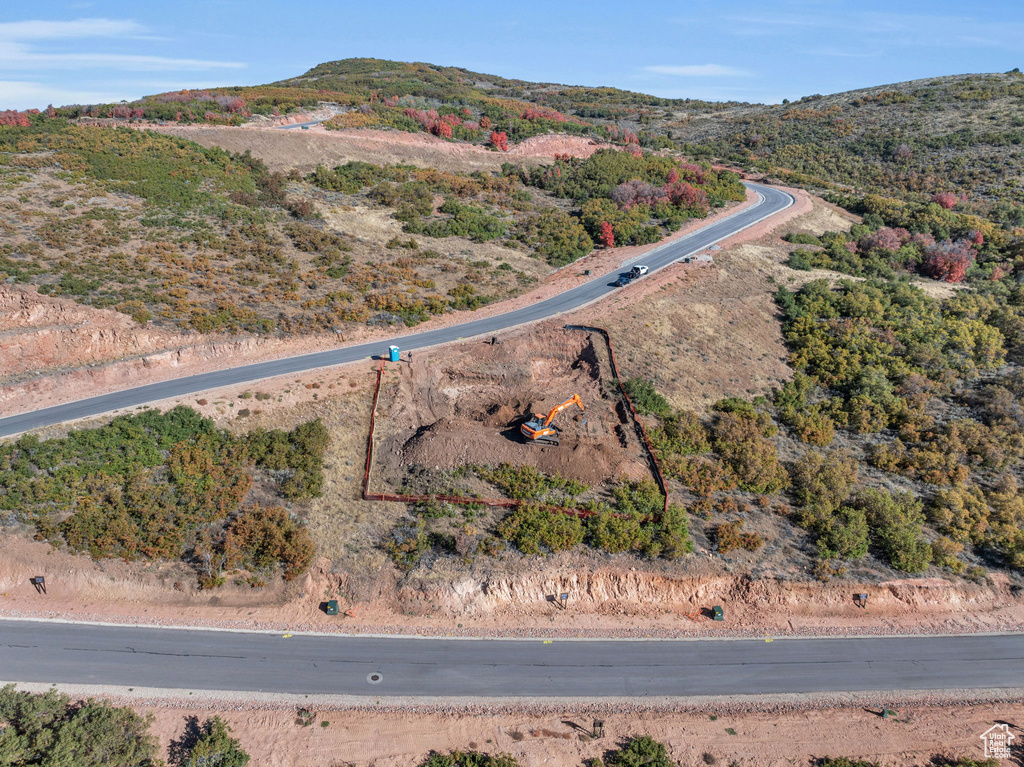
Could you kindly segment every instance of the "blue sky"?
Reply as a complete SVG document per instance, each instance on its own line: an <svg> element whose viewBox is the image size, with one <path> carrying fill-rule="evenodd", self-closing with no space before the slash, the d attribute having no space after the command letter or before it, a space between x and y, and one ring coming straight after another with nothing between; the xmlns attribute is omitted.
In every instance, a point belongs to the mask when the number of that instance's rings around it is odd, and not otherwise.
<svg viewBox="0 0 1024 767"><path fill-rule="evenodd" d="M457 2L321 0L306 3L283 0L191 0L27 3L8 0L0 10L0 109L121 100L179 88L259 84L298 75L320 62L358 56L429 62L522 79L631 89L663 96L769 102L945 74L1003 71L1024 66L1024 4L1017 0L846 1L822 0L644 2L640 0Z"/></svg>

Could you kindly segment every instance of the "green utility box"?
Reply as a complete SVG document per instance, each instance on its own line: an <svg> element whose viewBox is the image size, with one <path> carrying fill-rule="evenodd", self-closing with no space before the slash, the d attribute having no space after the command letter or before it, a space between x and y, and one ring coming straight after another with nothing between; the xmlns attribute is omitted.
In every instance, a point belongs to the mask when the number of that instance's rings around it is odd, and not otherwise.
<svg viewBox="0 0 1024 767"><path fill-rule="evenodd" d="M712 614L713 620L718 621L724 621L724 614L722 606L713 606L712 610Z"/></svg>
<svg viewBox="0 0 1024 767"><path fill-rule="evenodd" d="M339 605L337 600L331 600L327 602L326 609L326 615L339 615Z"/></svg>

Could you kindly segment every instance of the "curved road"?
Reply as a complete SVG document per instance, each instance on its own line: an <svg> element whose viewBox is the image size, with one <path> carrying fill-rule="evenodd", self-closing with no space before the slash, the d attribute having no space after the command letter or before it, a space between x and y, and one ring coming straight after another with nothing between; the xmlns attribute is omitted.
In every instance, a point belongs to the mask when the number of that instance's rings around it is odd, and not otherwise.
<svg viewBox="0 0 1024 767"><path fill-rule="evenodd" d="M23 682L115 685L164 688L402 697L630 697L959 689L1024 688L1024 635L810 639L703 641L468 640L264 634L2 620L0 624L0 680Z"/></svg>
<svg viewBox="0 0 1024 767"><path fill-rule="evenodd" d="M398 343L403 351L414 350L480 335L488 335L517 326L542 320L577 309L617 291L611 284L618 276L618 271L599 277L553 297L513 311L436 330L407 334L398 337L306 355L290 357L160 382L24 413L0 419L0 438L44 426L97 415L117 409L127 408L225 386L248 383L271 377L362 360L384 352L390 343ZM643 259L653 272L700 251L791 206L795 201L792 196L778 189L747 183L748 187L758 194L757 203L645 254Z"/></svg>

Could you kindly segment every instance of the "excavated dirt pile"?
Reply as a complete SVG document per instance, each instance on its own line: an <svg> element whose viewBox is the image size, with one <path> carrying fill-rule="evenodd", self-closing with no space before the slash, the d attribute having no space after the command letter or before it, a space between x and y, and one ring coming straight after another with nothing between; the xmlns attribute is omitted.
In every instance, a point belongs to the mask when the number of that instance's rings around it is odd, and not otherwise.
<svg viewBox="0 0 1024 767"><path fill-rule="evenodd" d="M642 448L627 418L618 391L611 383L607 351L601 339L582 332L550 329L527 332L519 342L493 345L484 341L440 367L428 361L398 364L398 379L391 378L382 390L378 438L379 474L391 484L409 468L450 469L467 464L495 465L505 463L533 466L546 473L574 478L592 485L624 476L635 479L651 476ZM558 447L525 443L519 427L531 413L544 413L576 393L583 399L585 413L572 406L556 416L554 424L561 429Z"/></svg>

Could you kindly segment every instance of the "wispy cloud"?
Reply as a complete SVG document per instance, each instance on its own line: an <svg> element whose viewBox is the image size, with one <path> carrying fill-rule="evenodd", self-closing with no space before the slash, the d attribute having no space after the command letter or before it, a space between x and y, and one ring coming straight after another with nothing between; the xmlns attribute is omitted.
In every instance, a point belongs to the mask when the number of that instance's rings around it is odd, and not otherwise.
<svg viewBox="0 0 1024 767"><path fill-rule="evenodd" d="M786 31L793 33L808 33L812 30L837 30L856 35L863 41L885 40L889 45L904 46L941 46L975 47L979 45L1020 49L1024 30L1024 24L1012 21L998 22L970 15L952 15L937 13L902 13L844 10L840 13L830 13L817 10L804 13L775 13L737 14L722 19L734 33L746 36L775 36Z"/></svg>
<svg viewBox="0 0 1024 767"><path fill-rule="evenodd" d="M203 71L217 69L240 69L245 67L245 63L183 58L176 58L148 55L100 53L38 53L25 44L0 42L0 69L9 70L65 69L92 68L117 68L129 71Z"/></svg>
<svg viewBox="0 0 1024 767"><path fill-rule="evenodd" d="M133 20L117 20L98 18L87 18L69 21L28 20L24 21L0 23L0 40L24 41L29 40L48 40L93 37L125 37L145 32L145 28Z"/></svg>
<svg viewBox="0 0 1024 767"><path fill-rule="evenodd" d="M749 76L750 72L738 68L716 64L701 64L699 65L655 65L643 67L643 70L650 73L684 77L726 77Z"/></svg>
<svg viewBox="0 0 1024 767"><path fill-rule="evenodd" d="M155 39L146 27L132 19L81 18L67 21L31 20L0 23L0 70L48 70L115 69L121 72L173 71L206 71L245 68L245 63L191 58L166 57L157 55L88 50L68 50L59 48L60 44L74 40L101 39L109 41L151 41Z"/></svg>
<svg viewBox="0 0 1024 767"><path fill-rule="evenodd" d="M0 80L0 110L10 105L35 105L38 109L47 104L106 103L117 101L123 98L123 94L114 89L106 90L79 90L72 88L56 87L39 82L4 80Z"/></svg>

